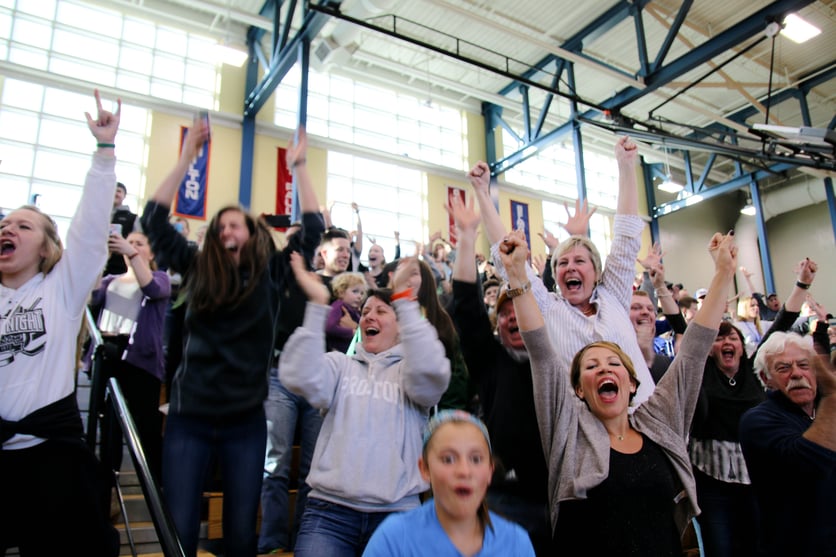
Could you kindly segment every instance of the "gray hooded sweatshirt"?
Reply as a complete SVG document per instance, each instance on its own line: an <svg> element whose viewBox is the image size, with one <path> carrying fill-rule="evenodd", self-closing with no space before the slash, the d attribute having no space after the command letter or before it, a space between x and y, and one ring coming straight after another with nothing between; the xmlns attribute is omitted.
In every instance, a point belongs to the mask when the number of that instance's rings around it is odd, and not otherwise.
<svg viewBox="0 0 836 557"><path fill-rule="evenodd" d="M450 363L432 325L421 316L417 302L398 299L394 304L398 319L400 342L388 350L375 354L367 353L360 344L352 357L339 352L325 352L325 322L330 307L307 303L304 324L291 335L280 358L279 373L282 384L320 410L327 410L315 449L307 482L312 488L309 496L342 505L361 512L404 511L420 505L418 494L429 488L420 475L417 464L421 455L422 433L430 408L439 401L450 381Z"/></svg>

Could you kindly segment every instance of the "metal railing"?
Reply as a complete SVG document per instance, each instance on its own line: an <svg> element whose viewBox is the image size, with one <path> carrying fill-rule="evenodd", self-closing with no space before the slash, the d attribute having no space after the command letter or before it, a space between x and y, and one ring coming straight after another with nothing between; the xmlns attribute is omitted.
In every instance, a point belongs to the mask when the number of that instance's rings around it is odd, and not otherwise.
<svg viewBox="0 0 836 557"><path fill-rule="evenodd" d="M152 475L132 417L130 413L116 378L111 378L108 383L107 391L121 427L147 504L152 518L159 542L166 557L186 557L175 530L174 524L167 507L163 501L160 489Z"/></svg>
<svg viewBox="0 0 836 557"><path fill-rule="evenodd" d="M134 465L144 498L150 512L159 543L166 557L185 557L185 553L180 542L168 509L163 500L160 488L150 470L133 418L130 413L118 382L114 377L107 380L102 371L103 348L103 340L95 320L88 307L85 313L85 320L92 345L92 356L90 373L91 389L88 409L87 442L91 450L95 452L99 428L105 412L109 411L105 403L106 395L110 398L112 409L117 418ZM125 525L126 532L132 553L136 557L137 553L121 490L119 484L119 471L114 470L115 487Z"/></svg>

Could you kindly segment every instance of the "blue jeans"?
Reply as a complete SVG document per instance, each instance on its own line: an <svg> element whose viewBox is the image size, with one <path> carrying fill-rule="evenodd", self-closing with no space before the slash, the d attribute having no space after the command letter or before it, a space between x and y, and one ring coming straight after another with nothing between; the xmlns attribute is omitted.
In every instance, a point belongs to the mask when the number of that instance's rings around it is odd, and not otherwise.
<svg viewBox="0 0 836 557"><path fill-rule="evenodd" d="M199 535L202 495L211 464L216 458L220 465L223 481L223 509L224 553L226 557L255 556L257 547L256 527L266 435L264 408L260 407L243 415L214 419L172 414L167 419L163 450L163 482L165 497L186 556L196 556Z"/></svg>
<svg viewBox="0 0 836 557"><path fill-rule="evenodd" d="M722 482L711 477L694 468L699 506L702 512L697 518L701 530L705 555L709 557L745 557L755 555L758 544L757 536L759 516L756 500L752 486Z"/></svg>
<svg viewBox="0 0 836 557"><path fill-rule="evenodd" d="M270 371L269 395L264 404L267 427L267 441L261 498L262 510L262 520L258 546L259 553L265 553L277 549L293 549L294 536L289 527L289 478L295 433L298 423L300 431L300 456L294 526L298 528L310 488L305 482L322 422L321 414L301 397L290 392L279 381L276 367Z"/></svg>
<svg viewBox="0 0 836 557"><path fill-rule="evenodd" d="M390 512L371 513L356 511L340 505L315 498L309 498L302 519L294 553L295 557L360 557L373 533Z"/></svg>

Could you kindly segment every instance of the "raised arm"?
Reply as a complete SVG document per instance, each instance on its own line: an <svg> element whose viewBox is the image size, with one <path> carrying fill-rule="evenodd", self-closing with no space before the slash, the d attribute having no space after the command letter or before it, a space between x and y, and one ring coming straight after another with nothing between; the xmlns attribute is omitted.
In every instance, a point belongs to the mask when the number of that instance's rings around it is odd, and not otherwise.
<svg viewBox="0 0 836 557"><path fill-rule="evenodd" d="M709 290L699 310L692 321L704 327L715 329L719 326L724 314L727 300L727 295L732 284L736 268L737 247L734 243L733 231L726 236L716 232L709 243L709 252L714 260L715 272L708 289Z"/></svg>
<svg viewBox="0 0 836 557"><path fill-rule="evenodd" d="M307 137L305 128L300 126L297 130L295 135L291 143L286 150L286 158L287 166L293 173L296 178L297 194L301 212L304 213L317 213L319 208L307 165Z"/></svg>
<svg viewBox="0 0 836 557"><path fill-rule="evenodd" d="M615 152L619 173L618 185L619 183L617 206L617 214L638 215L638 190L636 174L636 164L638 156L638 146L627 136L623 136L617 142L615 148Z"/></svg>
<svg viewBox="0 0 836 557"><path fill-rule="evenodd" d="M91 165L87 174L82 195L66 236L66 251L52 272L61 273L63 283L69 287L65 289L67 309L75 315L80 313L86 302L90 290L94 287L107 258L107 247L105 242L116 183L115 167L116 163L114 144L120 122L121 100L117 100L117 109L114 114L103 108L99 91L94 92L97 110L96 118L85 112L88 128L98 144Z"/></svg>
<svg viewBox="0 0 836 557"><path fill-rule="evenodd" d="M359 208L358 203L352 202L351 206L354 211L356 218L356 233L354 239L354 249L358 257L362 254L363 242L363 235L362 224L361 219L359 213Z"/></svg>
<svg viewBox="0 0 836 557"><path fill-rule="evenodd" d="M162 206L170 208L177 190L188 170L189 166L205 145L209 136L209 127L204 119L196 117L191 127L186 134L181 151L180 157L174 167L159 185L150 199Z"/></svg>
<svg viewBox="0 0 836 557"><path fill-rule="evenodd" d="M501 240L505 234L505 228L502 223L496 208L490 196L490 170L488 164L480 160L468 173L468 177L475 193L487 235L488 241L493 244Z"/></svg>
<svg viewBox="0 0 836 557"><path fill-rule="evenodd" d="M457 232L457 255L454 265L452 279L473 284L477 281L477 268L475 264L475 246L480 218L479 212L474 210L472 197L468 198L467 204L463 203L459 197L455 196L452 202L446 206L446 210L453 217Z"/></svg>

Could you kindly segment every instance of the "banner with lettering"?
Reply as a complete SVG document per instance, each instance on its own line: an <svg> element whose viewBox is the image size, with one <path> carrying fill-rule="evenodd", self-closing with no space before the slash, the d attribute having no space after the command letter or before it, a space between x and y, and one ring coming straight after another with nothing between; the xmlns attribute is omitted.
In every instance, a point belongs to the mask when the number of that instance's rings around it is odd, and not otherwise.
<svg viewBox="0 0 836 557"><path fill-rule="evenodd" d="M457 196L464 204L465 200L465 191L464 189L447 186L447 198L448 204L452 204L453 200ZM450 246L451 244L454 248L457 244L457 239L455 222L452 216L448 214L448 229Z"/></svg>
<svg viewBox="0 0 836 557"><path fill-rule="evenodd" d="M511 200L511 219L512 229L517 230L523 230L525 234L527 244L530 249L531 245L529 220L528 205L529 204Z"/></svg>
<svg viewBox="0 0 836 557"><path fill-rule="evenodd" d="M183 180L178 189L173 210L173 214L183 217L206 220L206 208L208 184L210 141L207 141L201 148L196 157L190 165ZM186 126L181 126L180 139L180 147L181 151L188 130Z"/></svg>
<svg viewBox="0 0 836 557"><path fill-rule="evenodd" d="M291 215L293 207L293 195L292 184L293 178L286 161L286 149L280 147L276 149L278 153L277 166L276 205L275 215ZM286 227L279 227L278 229L284 231Z"/></svg>

